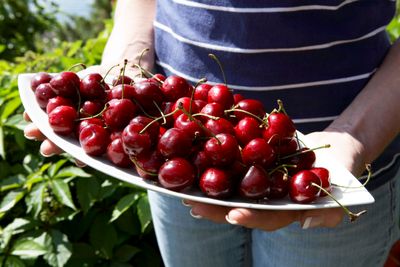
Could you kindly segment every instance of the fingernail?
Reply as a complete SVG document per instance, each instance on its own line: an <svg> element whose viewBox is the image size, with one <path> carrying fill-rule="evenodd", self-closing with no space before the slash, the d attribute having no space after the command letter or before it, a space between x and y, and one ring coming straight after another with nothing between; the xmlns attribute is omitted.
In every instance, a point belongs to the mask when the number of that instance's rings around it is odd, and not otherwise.
<svg viewBox="0 0 400 267"><path fill-rule="evenodd" d="M49 158L47 157L51 157L57 154L53 153L47 154L43 153L40 149L40 154L44 157Z"/></svg>
<svg viewBox="0 0 400 267"><path fill-rule="evenodd" d="M183 200L181 201L183 205L187 207L191 207L191 206L185 199L181 199Z"/></svg>
<svg viewBox="0 0 400 267"><path fill-rule="evenodd" d="M242 216L240 212L233 210L231 210L225 217L226 221L231 224L235 225L239 224L237 220L235 218L239 216Z"/></svg>
<svg viewBox="0 0 400 267"><path fill-rule="evenodd" d="M307 217L304 221L303 226L302 224L302 229L305 229L314 228L322 225L323 220L322 217L318 217L319 216L315 217Z"/></svg>
<svg viewBox="0 0 400 267"><path fill-rule="evenodd" d="M78 167L82 168L86 166L86 164L78 160L75 160L75 165Z"/></svg>
<svg viewBox="0 0 400 267"><path fill-rule="evenodd" d="M200 215L194 213L192 209L190 210L190 214L193 218L197 219L201 219L204 218Z"/></svg>
<svg viewBox="0 0 400 267"><path fill-rule="evenodd" d="M24 133L24 137L29 140L37 141L38 139L34 136L29 136L25 134Z"/></svg>

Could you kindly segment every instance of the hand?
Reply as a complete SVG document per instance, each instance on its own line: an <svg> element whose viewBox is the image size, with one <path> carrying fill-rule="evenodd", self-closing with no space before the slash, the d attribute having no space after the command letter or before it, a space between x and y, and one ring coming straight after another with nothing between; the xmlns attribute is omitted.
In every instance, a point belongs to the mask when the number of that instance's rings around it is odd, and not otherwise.
<svg viewBox="0 0 400 267"><path fill-rule="evenodd" d="M284 227L294 222L299 222L303 228L318 227L335 227L341 222L345 214L342 208L308 210L300 211L285 211L257 210L242 208L232 208L208 204L185 200L184 204L192 207L191 214L196 218L204 218L219 223L229 223L250 228L255 228L267 231L273 231ZM317 146L327 144L332 146L328 149L316 150L317 158L320 153L328 153L355 175L359 175L364 169L365 165L362 155L363 147L355 138L348 134L331 129L327 129L327 131L321 132L315 132L305 137Z"/></svg>

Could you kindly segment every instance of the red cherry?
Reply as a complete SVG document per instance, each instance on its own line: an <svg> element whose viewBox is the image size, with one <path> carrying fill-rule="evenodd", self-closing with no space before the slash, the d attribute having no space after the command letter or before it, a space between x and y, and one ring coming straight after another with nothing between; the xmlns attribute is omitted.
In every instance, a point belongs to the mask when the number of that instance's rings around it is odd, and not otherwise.
<svg viewBox="0 0 400 267"><path fill-rule="evenodd" d="M106 154L107 152L107 158L114 164L119 167L126 168L132 166L132 162L129 157L125 152L123 147L123 143L121 137L119 137L111 141L107 147Z"/></svg>
<svg viewBox="0 0 400 267"><path fill-rule="evenodd" d="M79 137L79 141L81 146L86 154L93 156L99 156L105 153L110 142L109 135L108 131L103 127L99 125L95 124L89 124L80 131Z"/></svg>
<svg viewBox="0 0 400 267"><path fill-rule="evenodd" d="M238 109L246 111L256 116L261 119L265 116L266 113L263 105L261 101L254 99L244 99L240 101L235 105L235 109ZM248 116L245 112L235 111L234 113L238 120L240 120Z"/></svg>
<svg viewBox="0 0 400 267"><path fill-rule="evenodd" d="M292 154L296 152L298 148L298 143L297 138L292 138L290 141L279 144L274 146L274 149L276 153L280 156L284 156Z"/></svg>
<svg viewBox="0 0 400 267"><path fill-rule="evenodd" d="M120 84L111 88L110 92L109 93L109 100L113 99L117 99L126 98L133 100L135 99L135 88L131 85L123 84L125 85Z"/></svg>
<svg viewBox="0 0 400 267"><path fill-rule="evenodd" d="M198 151L196 152L195 152L193 157L192 157L191 161L194 165L196 168L197 172L197 176L200 177L201 174L208 168L212 166L212 162L211 161L208 157L204 151Z"/></svg>
<svg viewBox="0 0 400 267"><path fill-rule="evenodd" d="M43 83L39 85L38 85L35 90L35 97L37 102L42 109L46 108L48 103L50 99L55 97L56 95L52 89L51 85L48 83Z"/></svg>
<svg viewBox="0 0 400 267"><path fill-rule="evenodd" d="M134 162L135 160L136 169L142 178L149 180L156 180L157 178L157 173L158 173L161 166L165 161L163 156L156 150L155 150L148 153L143 153L136 156Z"/></svg>
<svg viewBox="0 0 400 267"><path fill-rule="evenodd" d="M311 202L317 199L320 189L318 187L311 185L314 183L321 186L321 182L317 175L312 172L308 170L302 170L294 175L290 180L289 191L289 195L292 201L294 202L303 204Z"/></svg>
<svg viewBox="0 0 400 267"><path fill-rule="evenodd" d="M207 103L200 111L200 113L216 117L224 117L225 115L223 106L218 103L214 102L212 103ZM204 122L208 120L208 117L206 116L200 116L199 119Z"/></svg>
<svg viewBox="0 0 400 267"><path fill-rule="evenodd" d="M287 196L288 195L289 187L289 181L290 181L289 177L285 172L278 170L270 174L269 178L270 186L270 190L267 196L270 199L281 199Z"/></svg>
<svg viewBox="0 0 400 267"><path fill-rule="evenodd" d="M269 192L270 188L268 173L261 167L256 165L249 166L250 167L241 181L239 187L239 191L240 195L246 198L255 199L260 199L266 197Z"/></svg>
<svg viewBox="0 0 400 267"><path fill-rule="evenodd" d="M260 127L260 122L256 119L252 117L244 117L244 118L240 120L236 126L234 127L235 135L240 145L244 146L253 139L262 137L262 130Z"/></svg>
<svg viewBox="0 0 400 267"><path fill-rule="evenodd" d="M89 117L94 116L98 114L103 110L104 106L104 104L102 100L88 100L84 102L81 105L79 112L80 113L80 117Z"/></svg>
<svg viewBox="0 0 400 267"><path fill-rule="evenodd" d="M144 109L147 113L154 115L161 115L157 107L161 107L163 100L164 100L162 91L161 90L157 83L149 81L143 81L134 84L135 94L135 98L143 110Z"/></svg>
<svg viewBox="0 0 400 267"><path fill-rule="evenodd" d="M233 95L234 101L234 105L238 104L240 101L245 99L243 95L239 94L235 94Z"/></svg>
<svg viewBox="0 0 400 267"><path fill-rule="evenodd" d="M124 129L122 132L122 139L125 152L130 156L135 156L142 153L148 153L151 149L153 145L151 136L149 132L145 131L142 134L141 132L143 128L141 125L129 124Z"/></svg>
<svg viewBox="0 0 400 267"><path fill-rule="evenodd" d="M76 97L78 94L80 86L80 80L76 73L68 71L65 71L60 73L55 76L50 80L50 84L52 87L54 92L58 95L66 97Z"/></svg>
<svg viewBox="0 0 400 267"><path fill-rule="evenodd" d="M79 89L82 99L92 100L97 99L104 99L105 97L106 85L102 76L98 73L91 73L86 76L80 81L80 89Z"/></svg>
<svg viewBox="0 0 400 267"><path fill-rule="evenodd" d="M131 100L123 98L125 99L114 99L110 100L107 104L108 106L102 115L106 125L111 129L121 129L126 126L129 122L135 115L137 107Z"/></svg>
<svg viewBox="0 0 400 267"><path fill-rule="evenodd" d="M227 120L223 118L219 118L215 120L213 119L208 119L204 126L212 133L215 135L221 133L225 133L233 135L235 135L235 131L233 125Z"/></svg>
<svg viewBox="0 0 400 267"><path fill-rule="evenodd" d="M197 113L198 111L197 106L196 106L194 101L193 101L188 97L181 97L173 104L172 109L173 110L175 110L179 108L179 106L181 106L188 112L190 112L190 105L191 105L191 109L191 114ZM174 119L177 119L179 115L180 115L184 112L180 110L176 112L175 112L173 116ZM190 104L191 103L192 103L192 105Z"/></svg>
<svg viewBox="0 0 400 267"><path fill-rule="evenodd" d="M49 114L52 110L58 106L63 106L61 105L69 106L73 107L74 105L70 99L64 97L58 96L49 99L48 103L46 107L46 113Z"/></svg>
<svg viewBox="0 0 400 267"><path fill-rule="evenodd" d="M45 83L49 83L52 78L52 77L49 73L43 72L38 72L40 73L36 73L33 77L30 84L32 90L35 91L37 87L41 84Z"/></svg>
<svg viewBox="0 0 400 267"><path fill-rule="evenodd" d="M79 138L79 135L82 129L88 125L92 124L96 124L103 127L105 126L103 121L101 119L97 118L89 118L84 120L83 120L79 122L78 126L76 128L76 133L75 133L78 138Z"/></svg>
<svg viewBox="0 0 400 267"><path fill-rule="evenodd" d="M326 168L322 167L314 167L310 169L310 171L317 175L320 180L321 180L321 184L322 188L323 188L330 193L332 190L330 179L330 175L328 170ZM323 191L321 189L319 197L320 196L321 197L328 195Z"/></svg>
<svg viewBox="0 0 400 267"><path fill-rule="evenodd" d="M164 82L166 78L165 76L159 73L154 74L151 78L148 79L151 81L159 84L163 84L161 83Z"/></svg>
<svg viewBox="0 0 400 267"><path fill-rule="evenodd" d="M268 121L268 125L263 132L263 138L273 145L278 145L287 142L293 138L295 134L296 130L293 122L290 117L283 113L270 113L267 120Z"/></svg>
<svg viewBox="0 0 400 267"><path fill-rule="evenodd" d="M174 125L174 127L182 130L183 131L194 140L194 139L199 137L203 135L203 130L200 125L200 121L195 118L192 121L186 114L182 114L175 120Z"/></svg>
<svg viewBox="0 0 400 267"><path fill-rule="evenodd" d="M184 78L177 76L172 75L166 78L162 86L161 85L161 89L165 97L166 101L175 101L182 97L188 96L189 94L189 90L190 86L188 82Z"/></svg>
<svg viewBox="0 0 400 267"><path fill-rule="evenodd" d="M286 164L290 165L294 165L296 167L292 167L288 168L290 174L293 174L300 171L301 170L308 170L313 167L314 164L316 159L316 156L313 150L311 150L308 148L304 147L299 150L292 156L289 155L288 158L287 158L283 160Z"/></svg>
<svg viewBox="0 0 400 267"><path fill-rule="evenodd" d="M173 158L167 161L160 167L158 175L158 179L161 185L166 188L175 191L180 191L191 186L195 180L195 170L192 164L186 159L177 157L178 158Z"/></svg>
<svg viewBox="0 0 400 267"><path fill-rule="evenodd" d="M207 101L209 103L216 102L222 105L224 109L230 109L233 105L234 101L232 93L228 87L222 84L218 84L209 89Z"/></svg>
<svg viewBox="0 0 400 267"><path fill-rule="evenodd" d="M133 80L128 76L124 75L119 75L121 76L115 76L113 79L111 84L114 86L125 84L125 85L129 85L133 84Z"/></svg>
<svg viewBox="0 0 400 267"><path fill-rule="evenodd" d="M160 126L158 122L148 117L142 115L138 115L133 118L133 119L128 123L132 125L136 125L138 129L142 130L142 129L146 128L145 130L149 135L153 144L157 143L159 136Z"/></svg>
<svg viewBox="0 0 400 267"><path fill-rule="evenodd" d="M192 138L187 133L180 129L176 128L170 128L163 134L159 140L157 147L158 151L166 158L181 157L185 157L189 155L191 151L192 143Z"/></svg>
<svg viewBox="0 0 400 267"><path fill-rule="evenodd" d="M77 114L76 109L70 106L59 106L54 109L48 115L48 120L51 127L54 131L56 133L62 135L68 135L72 133L73 133L75 125L75 121L77 118Z"/></svg>
<svg viewBox="0 0 400 267"><path fill-rule="evenodd" d="M208 100L208 91L211 89L212 85L204 83L199 85L195 88L193 99L194 98L196 100L202 100L207 102Z"/></svg>
<svg viewBox="0 0 400 267"><path fill-rule="evenodd" d="M248 143L242 150L242 158L243 162L247 165L251 165L256 164L261 166L267 168L275 161L276 155L271 145L262 138L255 138Z"/></svg>
<svg viewBox="0 0 400 267"><path fill-rule="evenodd" d="M212 162L214 166L227 166L231 164L236 160L239 153L239 147L235 137L232 135L224 133L215 135L217 136L211 138L205 143L204 148L205 153L209 157Z"/></svg>
<svg viewBox="0 0 400 267"><path fill-rule="evenodd" d="M206 196L214 198L220 198L218 199L229 197L233 192L233 187L229 172L228 171L216 168L209 168L204 171L200 178L199 185L201 190Z"/></svg>

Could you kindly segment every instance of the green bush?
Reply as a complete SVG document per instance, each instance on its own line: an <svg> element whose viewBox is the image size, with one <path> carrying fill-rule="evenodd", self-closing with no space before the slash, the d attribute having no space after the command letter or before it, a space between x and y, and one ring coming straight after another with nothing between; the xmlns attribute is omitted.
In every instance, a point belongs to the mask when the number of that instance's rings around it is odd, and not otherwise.
<svg viewBox="0 0 400 267"><path fill-rule="evenodd" d="M18 94L17 77L19 73L44 71L53 72L60 72L79 62L89 65L98 64L111 26L110 20L105 30L97 38L69 43L65 42L58 48L48 53L40 54L30 52L12 61L0 61L0 266L122 266L160 266L161 262L155 239L146 192L140 189L98 172L88 167L79 168L74 164L74 160L66 154L49 158L42 157L39 153L39 142L25 140L22 131L26 124L22 118L23 108Z"/></svg>

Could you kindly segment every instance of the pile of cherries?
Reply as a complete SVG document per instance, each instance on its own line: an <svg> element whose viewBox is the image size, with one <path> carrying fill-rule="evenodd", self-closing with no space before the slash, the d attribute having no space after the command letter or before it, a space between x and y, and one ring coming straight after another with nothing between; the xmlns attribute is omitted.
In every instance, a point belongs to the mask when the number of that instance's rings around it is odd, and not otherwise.
<svg viewBox="0 0 400 267"><path fill-rule="evenodd" d="M170 190L181 191L191 187L198 187L206 196L220 199L239 195L247 199L259 200L288 198L297 203L309 203L331 191L328 169L314 166L316 157L313 149L306 148L297 137L295 125L285 111L280 100L276 109L267 113L262 103L255 99L247 99L239 94L235 94L224 84L211 85L203 81L194 86L182 77L172 75L168 77L158 74L152 75L135 82L123 73L114 79L111 84L107 84L103 76L98 73L91 73L81 79L73 71L64 71L53 76L44 72L37 73L31 81L31 87L35 94L37 102L47 113L49 124L56 133L63 136L72 136L78 139L83 150L89 155L97 157L103 156L118 167L127 168L136 168L138 174L144 179L153 181Z"/></svg>

